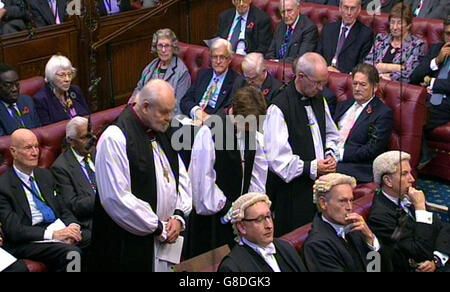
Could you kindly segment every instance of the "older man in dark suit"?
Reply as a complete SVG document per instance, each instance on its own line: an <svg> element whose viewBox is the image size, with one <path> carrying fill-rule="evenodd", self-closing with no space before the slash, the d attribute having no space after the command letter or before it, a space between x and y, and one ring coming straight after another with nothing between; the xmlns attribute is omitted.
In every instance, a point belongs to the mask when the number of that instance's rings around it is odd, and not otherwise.
<svg viewBox="0 0 450 292"><path fill-rule="evenodd" d="M12 168L0 177L0 219L5 236L5 249L18 258L26 258L44 263L50 270L65 271L72 258L74 252L80 256L81 250L75 245L82 241L82 231L77 221L70 211L60 205L55 188L55 184L52 174L47 170L38 168L39 146L36 136L28 129L18 129L11 136L11 153L14 160ZM44 243L36 243L38 241Z"/></svg>
<svg viewBox="0 0 450 292"><path fill-rule="evenodd" d="M0 2L0 34L7 34L23 30L26 28L26 24L29 20L28 11L26 6L23 0L4 0ZM4 10L4 16L2 12L2 10Z"/></svg>
<svg viewBox="0 0 450 292"><path fill-rule="evenodd" d="M373 163L373 169L374 181L381 186L375 195L368 221L369 226L379 239L383 249L381 256L381 266L382 270L399 272L404 271L431 272L438 270L450 270L448 262L450 251L450 226L441 222L438 217L426 209L426 202L424 193L412 186L415 180L411 173L412 169L409 163L410 154L399 151L389 151L378 156Z"/></svg>
<svg viewBox="0 0 450 292"><path fill-rule="evenodd" d="M317 52L325 58L329 66L330 71L340 72L349 74L357 64L362 62L370 50L373 42L373 33L372 29L364 25L357 19L361 9L361 0L342 0L339 6L342 21L327 24L323 29L321 36L319 40Z"/></svg>
<svg viewBox="0 0 450 292"><path fill-rule="evenodd" d="M67 20L67 14L66 10L68 2L67 0L27 0L29 6L33 17L34 23L37 27L41 27L49 25L58 24L62 23Z"/></svg>
<svg viewBox="0 0 450 292"><path fill-rule="evenodd" d="M69 144L69 148L61 154L52 166L51 170L56 180L57 184L62 200L65 205L76 217L85 233L92 230L92 221L97 190L97 186L95 176L95 168L94 163L95 159L93 155L95 151L93 143L96 139L92 135L88 126L88 119L81 117L75 117L66 125L66 139Z"/></svg>
<svg viewBox="0 0 450 292"><path fill-rule="evenodd" d="M245 57L241 65L243 75L236 78L231 95L233 98L238 89L242 88L246 86L251 86L256 88L261 91L266 100L267 103L270 104L271 100L279 93L282 83L268 73L267 69L265 64L263 55L258 53L251 53Z"/></svg>
<svg viewBox="0 0 450 292"><path fill-rule="evenodd" d="M226 39L231 42L234 51L238 54L244 55L253 52L258 52L265 54L270 44L273 35L271 25L271 19L266 13L255 6L251 5L252 0L232 0L233 4L237 9L230 9L220 14L219 20L218 31L217 35L222 38Z"/></svg>
<svg viewBox="0 0 450 292"><path fill-rule="evenodd" d="M229 67L233 53L231 43L224 39L219 38L212 43L210 50L212 68L201 70L198 75L197 81L191 86L183 98L181 99L180 106L182 113L189 116L194 119L204 121L211 115L216 113L225 106L230 104L232 87L238 74Z"/></svg>
<svg viewBox="0 0 450 292"><path fill-rule="evenodd" d="M450 14L449 16L444 24L444 42L434 44L427 55L413 72L411 76L411 84L426 86L431 96L430 118L426 127L427 132L431 131L435 128L450 122L450 76L449 72L450 62Z"/></svg>
<svg viewBox="0 0 450 292"><path fill-rule="evenodd" d="M19 78L16 70L11 66L4 64L0 64L0 136L9 135L19 128L28 128L30 129L40 127L40 123L38 115L35 109L34 103L31 97L19 94L20 88Z"/></svg>
<svg viewBox="0 0 450 292"><path fill-rule="evenodd" d="M450 0L405 0L404 3L410 5L416 17L424 18L439 19L445 20L450 12Z"/></svg>
<svg viewBox="0 0 450 292"><path fill-rule="evenodd" d="M393 127L393 111L378 98L375 94L378 88L379 80L379 76L377 70L372 65L364 64L360 64L352 71L353 85L353 98L338 104L334 115L334 119L337 125L342 139L338 145L340 156L336 171L342 173L355 177L359 183L367 183L373 181L372 172L372 161L380 154L387 150L389 141Z"/></svg>
<svg viewBox="0 0 450 292"><path fill-rule="evenodd" d="M266 59L273 59L288 63L293 63L294 60L307 52L314 52L316 49L318 38L318 30L316 25L305 15L300 15L300 0L286 0L284 1L280 1L279 7L283 20L278 26L268 51L266 55Z"/></svg>
<svg viewBox="0 0 450 292"><path fill-rule="evenodd" d="M356 185L355 178L338 173L331 173L317 179L314 185L314 195L317 206L320 213L314 218L313 227L304 245L303 251L306 265L309 271L314 272L366 272L368 263L367 254L371 251L377 251L381 248L379 242L365 222L364 218L360 215L353 212L353 189Z"/></svg>

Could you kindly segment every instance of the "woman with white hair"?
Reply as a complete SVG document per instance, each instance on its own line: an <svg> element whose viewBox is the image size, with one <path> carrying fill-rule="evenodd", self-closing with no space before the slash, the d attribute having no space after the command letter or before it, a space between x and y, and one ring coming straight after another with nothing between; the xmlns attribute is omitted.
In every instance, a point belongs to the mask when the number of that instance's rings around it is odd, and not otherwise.
<svg viewBox="0 0 450 292"><path fill-rule="evenodd" d="M149 80L156 79L162 79L168 82L174 88L177 101L177 103L175 114L181 113L179 104L181 99L185 94L191 85L191 76L186 66L178 56L179 50L177 37L173 31L167 28L165 29L161 29L154 33L151 46L151 52L157 55L157 58L153 59L143 70L142 75L132 96L129 103L133 101L136 95L145 85Z"/></svg>
<svg viewBox="0 0 450 292"><path fill-rule="evenodd" d="M53 55L47 63L45 70L45 78L46 84L44 88L34 95L34 99L39 117L43 126L64 120L71 119L76 116L90 115L90 110L81 90L78 86L71 85L72 81L76 74L76 70L72 65L69 59L60 55Z"/></svg>

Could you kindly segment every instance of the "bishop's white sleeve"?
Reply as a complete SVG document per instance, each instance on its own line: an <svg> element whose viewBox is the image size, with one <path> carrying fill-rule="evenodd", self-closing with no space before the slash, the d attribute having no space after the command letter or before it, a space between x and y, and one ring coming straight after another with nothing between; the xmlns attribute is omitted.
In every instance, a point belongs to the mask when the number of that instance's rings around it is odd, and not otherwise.
<svg viewBox="0 0 450 292"><path fill-rule="evenodd" d="M268 172L268 163L266 154L264 148L264 135L259 132L256 132L256 145L257 145L251 179L249 188L249 192L253 192L266 193L266 184Z"/></svg>
<svg viewBox="0 0 450 292"><path fill-rule="evenodd" d="M191 180L193 205L197 214L204 215L212 215L222 210L226 202L226 197L215 183L216 179L216 173L214 169L215 157L215 150L211 132L207 126L202 126L195 137L192 149L191 160L188 172Z"/></svg>
<svg viewBox="0 0 450 292"><path fill-rule="evenodd" d="M190 179L183 162L178 155L179 171L179 195L176 206L176 209L181 210L186 218L187 218L192 209L192 188Z"/></svg>
<svg viewBox="0 0 450 292"><path fill-rule="evenodd" d="M267 116L264 125L264 133L265 141L264 145L269 163L269 169L275 173L287 183L288 183L298 176L302 175L304 166L304 162L298 155L294 155L291 147L288 141L289 135L287 126L284 119L284 116L280 109L275 105L271 105L268 110Z"/></svg>
<svg viewBox="0 0 450 292"><path fill-rule="evenodd" d="M103 207L108 214L120 227L133 234L139 236L144 236L155 232L158 227L159 220L152 207L148 203L137 198L131 191L131 184L129 164L126 148L126 139L122 131L116 126L109 126L102 135L97 146L96 167L96 177L98 185L99 196Z"/></svg>
<svg viewBox="0 0 450 292"><path fill-rule="evenodd" d="M324 97L325 107L326 128L326 132L325 155L327 155L329 150L331 150L336 161L338 161L340 157L340 155L338 145L340 141L341 137L338 130L336 125L331 115L329 108L325 99Z"/></svg>
<svg viewBox="0 0 450 292"><path fill-rule="evenodd" d="M1 0L0 2L0 9L3 9L4 8L4 4Z"/></svg>

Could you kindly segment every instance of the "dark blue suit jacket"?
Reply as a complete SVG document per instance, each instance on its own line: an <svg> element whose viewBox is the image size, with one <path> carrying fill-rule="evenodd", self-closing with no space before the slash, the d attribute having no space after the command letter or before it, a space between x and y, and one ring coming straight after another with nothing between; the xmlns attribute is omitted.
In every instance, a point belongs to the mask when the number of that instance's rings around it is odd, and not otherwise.
<svg viewBox="0 0 450 292"><path fill-rule="evenodd" d="M35 128L40 127L40 121L33 101L31 97L24 95L20 95L17 102L17 106L23 116L21 118L26 128L31 129ZM10 135L17 129L21 127L15 119L11 117L8 110L5 106L3 102L0 102L0 136Z"/></svg>
<svg viewBox="0 0 450 292"><path fill-rule="evenodd" d="M68 115L48 84L37 93L35 94L34 99L36 105L36 109L39 115L40 120L43 126L54 123L64 120L70 119L70 116ZM71 94L75 97L72 97L74 107L76 111L78 116L82 116L89 115L90 111L87 103L82 93L81 89L77 86L70 86L69 90L69 94Z"/></svg>
<svg viewBox="0 0 450 292"><path fill-rule="evenodd" d="M370 103L364 108L350 132L345 144L344 156L342 161L338 163L337 172L343 173L355 177L359 183L368 182L373 182L372 165L373 160L380 154L387 150L393 127L393 111L377 97L374 97ZM348 109L354 104L355 100L351 99L337 105L336 111L334 117L336 124L338 123Z"/></svg>
<svg viewBox="0 0 450 292"><path fill-rule="evenodd" d="M349 74L358 63L363 63L364 59L369 52L373 43L374 34L371 28L367 27L359 21L356 21L354 25L348 34L338 58L338 70L343 73ZM317 52L323 56L330 66L336 51L342 22L340 20L339 22L331 23L324 27L321 36L319 40Z"/></svg>
<svg viewBox="0 0 450 292"><path fill-rule="evenodd" d="M193 107L199 104L204 93L207 89L210 81L213 76L213 70L214 69L210 68L199 71L197 80L189 89L185 95L180 102L180 107L183 114L190 116L190 112ZM229 68L225 78L222 85L215 109L208 106L206 107L205 112L208 114L214 114L222 108L227 105L231 103L231 94L234 82L238 74L230 68Z"/></svg>

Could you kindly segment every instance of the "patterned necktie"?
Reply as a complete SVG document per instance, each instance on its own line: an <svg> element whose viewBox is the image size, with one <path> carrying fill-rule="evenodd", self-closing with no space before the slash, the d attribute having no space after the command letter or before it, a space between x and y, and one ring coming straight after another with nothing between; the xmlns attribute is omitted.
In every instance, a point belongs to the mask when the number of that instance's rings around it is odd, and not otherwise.
<svg viewBox="0 0 450 292"><path fill-rule="evenodd" d="M285 33L284 40L283 44L281 45L279 53L279 58L277 59L283 59L285 56L287 52L288 46L293 32L293 28L290 26L289 25Z"/></svg>
<svg viewBox="0 0 450 292"><path fill-rule="evenodd" d="M90 166L88 161L88 157L86 157L83 159L84 165L84 167L88 175L89 180L91 187L94 191L95 192L97 192L97 185L96 180L95 173Z"/></svg>
<svg viewBox="0 0 450 292"><path fill-rule="evenodd" d="M217 90L219 79L218 77L217 77L213 79L213 82L210 87L206 94L203 97L199 104L203 111L207 106L208 105L213 108L215 108L215 107L217 100L214 99L214 96Z"/></svg>
<svg viewBox="0 0 450 292"><path fill-rule="evenodd" d="M46 203L38 189L35 179L31 176L30 175L29 182L29 183L33 199L35 203L37 208L41 213L43 216L43 223L53 223L56 219L55 215L53 211Z"/></svg>
<svg viewBox="0 0 450 292"><path fill-rule="evenodd" d="M444 63L443 67L440 70L437 79L447 79L450 69L450 58L447 58L447 59ZM443 99L448 97L444 94L438 93L434 93L431 95L430 102L431 104L435 105L439 105L441 104Z"/></svg>
<svg viewBox="0 0 450 292"><path fill-rule="evenodd" d="M57 0L48 0L49 5L51 9L52 13L54 16L54 20L56 24L61 24L58 9Z"/></svg>
<svg viewBox="0 0 450 292"><path fill-rule="evenodd" d="M237 20L238 20L233 30L230 40L230 42L234 51L236 50L236 48L239 38L241 31L241 27L242 17L240 16L238 16Z"/></svg>
<svg viewBox="0 0 450 292"><path fill-rule="evenodd" d="M18 124L19 128L25 128L25 126L21 117L21 115L20 113L14 105L15 104L10 104L8 107L10 110L13 118L16 122Z"/></svg>
<svg viewBox="0 0 450 292"><path fill-rule="evenodd" d="M341 137L341 139L338 145L339 149L343 147L347 139L350 132L353 127L356 120L358 109L362 106L357 103L355 103L352 110L348 116L347 116L341 129L339 129L339 133Z"/></svg>

